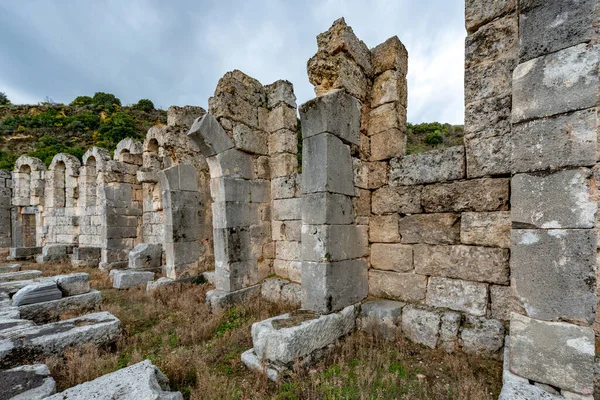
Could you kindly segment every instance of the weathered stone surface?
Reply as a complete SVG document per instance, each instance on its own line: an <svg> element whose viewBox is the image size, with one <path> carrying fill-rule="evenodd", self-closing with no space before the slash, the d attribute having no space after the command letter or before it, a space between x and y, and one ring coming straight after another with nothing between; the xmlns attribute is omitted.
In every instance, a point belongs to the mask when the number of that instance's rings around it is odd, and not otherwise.
<svg viewBox="0 0 600 400"><path fill-rule="evenodd" d="M302 123L302 133L304 139L327 132L336 136L344 141L358 145L360 142L359 136L360 132L360 103L358 100L342 90L333 90L327 94L320 96L301 105L299 112Z"/></svg>
<svg viewBox="0 0 600 400"><path fill-rule="evenodd" d="M372 269L369 272L369 294L376 297L411 302L418 302L425 299L427 280L427 276L410 273L400 273L388 271L380 271Z"/></svg>
<svg viewBox="0 0 600 400"><path fill-rule="evenodd" d="M521 314L525 314L526 312L517 297L516 292L514 287L510 286L490 285L490 296L491 316L496 319L506 321L510 320L510 313L515 312Z"/></svg>
<svg viewBox="0 0 600 400"><path fill-rule="evenodd" d="M499 2L494 0L466 0L465 9L465 19L467 31L471 34L484 25L498 17L503 16L515 10L517 5L517 0L511 0L503 1Z"/></svg>
<svg viewBox="0 0 600 400"><path fill-rule="evenodd" d="M378 300L376 301L370 301L362 304L359 316L356 321L358 328L373 336L380 337L390 340L395 339L396 335L400 332L401 317L402 309L405 305L405 303L387 300Z"/></svg>
<svg viewBox="0 0 600 400"><path fill-rule="evenodd" d="M0 372L0 386L3 391L3 398L10 400L41 400L50 396L56 392L56 384L47 366L43 364L35 364L33 365L25 365Z"/></svg>
<svg viewBox="0 0 600 400"><path fill-rule="evenodd" d="M526 172L570 166L590 166L595 164L597 157L597 111L594 107L586 110L578 111L571 114L536 120L514 125L511 137L512 146L511 153L511 167L513 172Z"/></svg>
<svg viewBox="0 0 600 400"><path fill-rule="evenodd" d="M126 289L138 287L140 285L146 285L150 281L154 281L154 272L147 271L125 270L111 270L111 275L113 282L113 287L117 289Z"/></svg>
<svg viewBox="0 0 600 400"><path fill-rule="evenodd" d="M369 138L370 142L370 149L371 153L370 160L375 161L387 160L396 157L404 156L406 152L406 143L407 139L405 130L403 129L392 128L385 131L374 134Z"/></svg>
<svg viewBox="0 0 600 400"><path fill-rule="evenodd" d="M481 213L469 212L462 213L460 227L460 241L464 244L493 247L510 248L511 218L511 213L507 211L499 212L485 212Z"/></svg>
<svg viewBox="0 0 600 400"><path fill-rule="evenodd" d="M524 61L551 53L582 43L591 41L596 37L594 27L597 6L595 1L589 0L581 1L577 0L553 1L530 0L523 3L520 13L520 60Z"/></svg>
<svg viewBox="0 0 600 400"><path fill-rule="evenodd" d="M302 190L305 194L325 191L353 196L355 195L353 171L353 165L349 146L343 143L340 139L333 135L328 133L323 133L309 137L303 140L302 179Z"/></svg>
<svg viewBox="0 0 600 400"><path fill-rule="evenodd" d="M511 117L512 95L507 96L493 97L481 101L469 103L465 107L465 119L464 123L465 141L467 142L472 139L479 138L487 138L511 134L511 125L510 121Z"/></svg>
<svg viewBox="0 0 600 400"><path fill-rule="evenodd" d="M214 289L206 293L206 300L210 305L211 311L215 313L222 312L228 308L236 304L241 304L259 296L261 291L261 285L254 285L239 290L228 292L221 290Z"/></svg>
<svg viewBox="0 0 600 400"><path fill-rule="evenodd" d="M158 244L140 243L129 253L129 269L146 268L159 268L162 263L162 245Z"/></svg>
<svg viewBox="0 0 600 400"><path fill-rule="evenodd" d="M397 130L404 131L406 126L406 109L396 101L392 103L387 103L371 110L369 114L369 123L367 132L368 136L373 136L380 133L395 129Z"/></svg>
<svg viewBox="0 0 600 400"><path fill-rule="evenodd" d="M467 104L497 97L503 97L511 94L513 82L513 71L517 65L516 59L504 59L492 63L488 63L475 66L465 69L465 104Z"/></svg>
<svg viewBox="0 0 600 400"><path fill-rule="evenodd" d="M448 353L452 353L458 350L458 335L462 317L461 314L453 312L444 312L441 316L440 335L438 345Z"/></svg>
<svg viewBox="0 0 600 400"><path fill-rule="evenodd" d="M309 81L315 86L314 90L317 96L323 95L334 89L343 89L361 101L365 101L369 85L368 79L364 72L357 63L346 54L341 52L332 55L319 52L309 60L307 66L307 70L309 77Z"/></svg>
<svg viewBox="0 0 600 400"><path fill-rule="evenodd" d="M475 211L504 211L508 210L509 193L509 179L503 178L485 178L451 183L429 185L424 187L421 194L423 207L426 212L452 212Z"/></svg>
<svg viewBox="0 0 600 400"><path fill-rule="evenodd" d="M287 199L279 199L273 201L273 219L282 221L289 220L302 220L302 206L303 198L289 198Z"/></svg>
<svg viewBox="0 0 600 400"><path fill-rule="evenodd" d="M465 51L466 67L479 64L493 62L500 59L512 58L516 58L518 46L519 33L518 28L518 16L514 13L498 19L482 27L476 32L466 38Z"/></svg>
<svg viewBox="0 0 600 400"><path fill-rule="evenodd" d="M430 306L442 308L447 308L472 314L478 316L485 316L487 309L488 290L486 284L461 280L436 277L431 277L428 284L426 302Z"/></svg>
<svg viewBox="0 0 600 400"><path fill-rule="evenodd" d="M24 305L19 306L19 310L21 318L33 321L38 324L58 321L62 315L68 313L74 313L79 314L96 311L100 308L102 301L102 297L100 292L96 290L91 290L89 292L40 303Z"/></svg>
<svg viewBox="0 0 600 400"><path fill-rule="evenodd" d="M449 214L437 213L435 214L420 214L401 218L399 222L399 230L401 237L401 242L409 244L421 243L432 244L454 244L460 242L460 232L461 220L459 215L455 214Z"/></svg>
<svg viewBox="0 0 600 400"><path fill-rule="evenodd" d="M500 358L502 348L504 344L505 329L503 323L496 320L470 316L467 316L464 324L460 332L459 339L459 343L465 353L474 355L478 357L489 358Z"/></svg>
<svg viewBox="0 0 600 400"><path fill-rule="evenodd" d="M372 243L380 242L381 243L399 243L401 239L399 231L399 216L395 214L388 215L372 216L369 220L369 241Z"/></svg>
<svg viewBox="0 0 600 400"><path fill-rule="evenodd" d="M558 229L579 228L594 228L596 223L597 207L597 200L594 194L591 179L592 174L590 169L567 170L539 176L532 174L516 174L511 181L511 214L512 222L528 228Z"/></svg>
<svg viewBox="0 0 600 400"><path fill-rule="evenodd" d="M63 296L70 296L82 294L86 293L90 291L89 276L87 273L72 273L74 274L60 275L51 278L56 282L58 288L63 294Z"/></svg>
<svg viewBox="0 0 600 400"><path fill-rule="evenodd" d="M371 247L371 256L370 261L373 268L380 270L384 270L400 272L407 272L413 270L413 255L412 246L410 246L399 244L388 244L374 243Z"/></svg>
<svg viewBox="0 0 600 400"><path fill-rule="evenodd" d="M529 316L546 320L569 320L593 322L595 314L596 296L596 253L597 239L595 230L513 230L510 262L513 284Z"/></svg>
<svg viewBox="0 0 600 400"><path fill-rule="evenodd" d="M252 155L235 149L229 149L210 157L206 159L209 165L211 178L228 177L247 179L255 179Z"/></svg>
<svg viewBox="0 0 600 400"><path fill-rule="evenodd" d="M12 260L26 260L31 258L41 253L42 249L41 247L11 247L9 251L9 258Z"/></svg>
<svg viewBox="0 0 600 400"><path fill-rule="evenodd" d="M338 312L320 316L312 311L301 310L290 314L286 314L252 324L252 337L256 354L259 358L282 364L290 364L302 357L306 356L333 343L341 337L351 332L355 327L355 320L358 310L357 306L351 305Z"/></svg>
<svg viewBox="0 0 600 400"><path fill-rule="evenodd" d="M510 372L534 381L544 383L584 395L592 395L594 388L594 333L591 328L578 326L562 322L546 322L533 319L515 313L511 314L511 335L509 357Z"/></svg>
<svg viewBox="0 0 600 400"><path fill-rule="evenodd" d="M284 104L295 109L296 107L296 97L293 90L293 84L286 80L279 80L269 85L266 85L265 88L267 92L267 107L273 108Z"/></svg>
<svg viewBox="0 0 600 400"><path fill-rule="evenodd" d="M598 102L597 98L599 51L599 45L591 46L584 43L543 57L531 60L519 65L514 73L512 122L516 123L522 121L590 108L596 106Z"/></svg>
<svg viewBox="0 0 600 400"><path fill-rule="evenodd" d="M409 305L404 307L402 317L402 332L407 338L416 343L421 344L433 349L437 347L440 333L440 324L441 318L440 313L416 306Z"/></svg>
<svg viewBox="0 0 600 400"><path fill-rule="evenodd" d="M21 267L21 265L19 264L6 264L4 265L0 265L0 274L3 273L7 273L16 272L20 271Z"/></svg>
<svg viewBox="0 0 600 400"><path fill-rule="evenodd" d="M372 199L372 212L375 214L386 214L390 213L413 214L422 212L421 204L422 192L422 187L418 186L402 187L391 187L383 187L373 192Z"/></svg>
<svg viewBox="0 0 600 400"><path fill-rule="evenodd" d="M477 178L485 176L502 175L510 173L511 169L511 152L513 144L509 135L495 137L466 140L466 152L467 178Z"/></svg>
<svg viewBox="0 0 600 400"><path fill-rule="evenodd" d="M368 273L368 267L366 259L359 259L334 262L302 262L302 272L303 308L324 314L334 312L356 303L366 298L369 292Z"/></svg>
<svg viewBox="0 0 600 400"><path fill-rule="evenodd" d="M202 107L192 106L187 105L183 107L175 106L170 106L167 111L167 125L172 126L177 126L184 127L189 130L195 119L204 115L206 112Z"/></svg>
<svg viewBox="0 0 600 400"><path fill-rule="evenodd" d="M390 182L394 185L413 185L446 181L457 180L465 177L465 154L463 146L455 146L447 149L439 150L433 150L392 160Z"/></svg>
<svg viewBox="0 0 600 400"><path fill-rule="evenodd" d="M393 102L399 102L402 106L406 107L407 103L407 84L405 75L396 70L388 69L376 78L375 78L371 94L371 108L375 108L383 104Z"/></svg>
<svg viewBox="0 0 600 400"><path fill-rule="evenodd" d="M155 281L148 281L146 287L146 292L151 292L157 289L157 288L172 285L177 284L177 281L173 279L166 277L162 277Z"/></svg>
<svg viewBox="0 0 600 400"><path fill-rule="evenodd" d="M262 282L261 287L261 296L266 299L273 302L277 302L281 300L281 292L283 287L288 283L286 280L278 278L270 278L272 279L267 279Z"/></svg>
<svg viewBox="0 0 600 400"><path fill-rule="evenodd" d="M39 282L28 285L19 290L12 298L12 306L22 306L28 304L41 303L62 298L62 293L58 288L55 281L45 281L43 282Z"/></svg>
<svg viewBox="0 0 600 400"><path fill-rule="evenodd" d="M339 194L322 192L323 193L306 194L302 199L302 222L305 224L351 224L354 220L354 216L352 202L352 198L348 196Z"/></svg>
<svg viewBox="0 0 600 400"><path fill-rule="evenodd" d="M60 354L66 347L87 343L105 345L115 340L120 331L120 320L107 312L99 312L80 317L44 325L21 327L12 332L4 333L0 338L0 368L7 368L17 365L21 362L23 356L28 354L28 359L32 360L41 355Z"/></svg>
<svg viewBox="0 0 600 400"><path fill-rule="evenodd" d="M355 225L308 225L302 224L302 260L318 262L327 261L336 261L354 259L368 255L368 227L363 225L359 226Z"/></svg>
<svg viewBox="0 0 600 400"><path fill-rule="evenodd" d="M0 283L4 282L8 282L34 279L40 277L42 274L42 272L37 270L28 270L24 271L12 272L4 273L0 273Z"/></svg>
<svg viewBox="0 0 600 400"><path fill-rule="evenodd" d="M415 271L420 274L482 282L509 284L509 251L505 249L461 245L449 246L417 245L413 246Z"/></svg>
<svg viewBox="0 0 600 400"><path fill-rule="evenodd" d="M91 398L101 400L136 399L159 400L183 400L183 395L179 392L171 392L168 378L149 360L144 361L100 377L96 379L76 386L48 398L48 400L83 400Z"/></svg>
<svg viewBox="0 0 600 400"><path fill-rule="evenodd" d="M280 375L284 372L284 368L270 363L267 366L263 360L259 359L254 351L254 347L242 353L241 360L245 365L249 369L266 375L270 380L274 382L278 382L280 378Z"/></svg>
<svg viewBox="0 0 600 400"><path fill-rule="evenodd" d="M408 52L397 36L393 36L377 46L372 51L373 74L378 75L384 73L385 71L392 70L399 72L402 76L406 76L408 69Z"/></svg>
<svg viewBox="0 0 600 400"><path fill-rule="evenodd" d="M281 291L281 300L282 302L294 305L300 307L302 300L303 293L302 292L302 288L300 284L293 283L289 283L284 285Z"/></svg>

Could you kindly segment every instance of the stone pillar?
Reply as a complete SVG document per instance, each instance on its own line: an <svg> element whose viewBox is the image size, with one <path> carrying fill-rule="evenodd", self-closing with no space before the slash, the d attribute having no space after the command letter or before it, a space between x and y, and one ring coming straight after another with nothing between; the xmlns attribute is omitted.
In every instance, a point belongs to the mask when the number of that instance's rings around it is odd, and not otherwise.
<svg viewBox="0 0 600 400"><path fill-rule="evenodd" d="M12 187L13 187L11 174L5 171L0 170L0 249L11 247L11 238L12 234L11 223L11 209Z"/></svg>
<svg viewBox="0 0 600 400"><path fill-rule="evenodd" d="M177 165L158 172L162 189L162 203L164 207L164 243L166 259L166 276L172 279L177 279L193 277L199 274L198 263L200 256L200 227L201 223L196 172L192 165Z"/></svg>
<svg viewBox="0 0 600 400"><path fill-rule="evenodd" d="M510 323L510 343L501 399L514 398L515 386L529 386L529 381L554 386L566 398L592 399L594 388L594 361L595 353L593 323L596 313L597 205L598 199L593 174L597 166L598 97L599 53L595 28L598 2L594 0L571 2L553 0L525 2L519 9L519 64L513 73L510 151L510 168L513 174L511 186L511 216L513 227L511 242L511 276L518 298L524 306L524 315L512 313Z"/></svg>
<svg viewBox="0 0 600 400"><path fill-rule="evenodd" d="M303 104L300 109L303 131L303 176L302 187L303 193L302 216L302 272L303 308L324 314L334 312L361 301L368 294L367 261L364 257L368 255L367 226L359 226L355 224L352 198L356 196L351 148L360 144L360 125L361 111L359 101L342 90L336 90Z"/></svg>

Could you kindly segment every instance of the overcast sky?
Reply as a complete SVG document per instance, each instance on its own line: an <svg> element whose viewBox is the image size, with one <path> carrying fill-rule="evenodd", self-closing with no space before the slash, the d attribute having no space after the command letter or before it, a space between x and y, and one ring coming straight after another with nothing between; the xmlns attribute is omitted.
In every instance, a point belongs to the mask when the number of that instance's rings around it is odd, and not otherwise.
<svg viewBox="0 0 600 400"><path fill-rule="evenodd" d="M0 92L5 92L13 103L37 103L47 96L58 102L68 103L79 95L91 95L98 91L114 93L125 104L135 103L142 98L150 98L157 107L166 108L171 105L199 105L207 108L207 100L213 93L219 78L227 71L239 69L267 85L281 78L293 82L299 105L315 96L308 80L305 63L317 51L316 35L328 29L334 20L343 16L357 35L371 48L396 34L409 51L409 99L408 118L410 122L437 121L463 124L464 0L204 0L94 0L86 1L64 0L5 0L0 3Z"/></svg>

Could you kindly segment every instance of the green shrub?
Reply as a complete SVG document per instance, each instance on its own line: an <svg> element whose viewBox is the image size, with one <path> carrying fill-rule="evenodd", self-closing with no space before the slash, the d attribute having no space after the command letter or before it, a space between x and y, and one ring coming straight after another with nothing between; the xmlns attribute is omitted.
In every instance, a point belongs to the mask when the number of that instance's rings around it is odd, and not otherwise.
<svg viewBox="0 0 600 400"><path fill-rule="evenodd" d="M117 144L122 140L128 137L136 137L136 124L133 118L127 114L119 112L113 114L108 118L101 122L98 130L99 135L97 144L107 148L111 150L115 149Z"/></svg>
<svg viewBox="0 0 600 400"><path fill-rule="evenodd" d="M85 106L90 105L94 102L93 101L92 97L88 96L78 96L69 104L72 106Z"/></svg>
<svg viewBox="0 0 600 400"><path fill-rule="evenodd" d="M0 151L0 170L12 171L14 167L14 165L18 157L16 154L4 151Z"/></svg>
<svg viewBox="0 0 600 400"><path fill-rule="evenodd" d="M4 92L0 92L0 105L10 105L11 103L10 101Z"/></svg>
<svg viewBox="0 0 600 400"><path fill-rule="evenodd" d="M73 155L80 159L81 159L86 150L76 146L72 146L71 142L60 142L57 138L45 135L44 134L39 140L34 151L27 153L27 155L38 158L44 162L48 167L57 153L64 153Z"/></svg>
<svg viewBox="0 0 600 400"><path fill-rule="evenodd" d="M425 141L428 145L435 146L443 143L444 140L442 135L439 131L435 131L435 132L430 133L425 137Z"/></svg>
<svg viewBox="0 0 600 400"><path fill-rule="evenodd" d="M98 92L93 95L92 101L92 105L94 105L96 109L110 111L114 111L117 107L114 106L121 106L121 101L115 95L107 93L102 92Z"/></svg>
<svg viewBox="0 0 600 400"><path fill-rule="evenodd" d="M152 101L148 99L142 99L138 101L138 103L133 106L134 108L145 112L149 112L155 109L154 105Z"/></svg>

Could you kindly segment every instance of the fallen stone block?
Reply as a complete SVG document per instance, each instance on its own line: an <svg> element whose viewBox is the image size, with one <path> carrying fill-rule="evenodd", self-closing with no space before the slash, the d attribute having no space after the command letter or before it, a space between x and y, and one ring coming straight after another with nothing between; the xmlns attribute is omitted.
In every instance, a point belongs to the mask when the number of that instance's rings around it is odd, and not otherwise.
<svg viewBox="0 0 600 400"><path fill-rule="evenodd" d="M41 400L53 395L56 391L56 384L47 366L42 364L37 364L33 365L26 365L3 371L0 371L0 388L2 388L2 399L15 400Z"/></svg>
<svg viewBox="0 0 600 400"><path fill-rule="evenodd" d="M160 287L168 286L179 283L175 280L167 277L162 277L155 281L151 281L147 282L146 289L147 292L151 292Z"/></svg>
<svg viewBox="0 0 600 400"><path fill-rule="evenodd" d="M42 275L42 272L38 270L28 270L26 271L13 272L5 273L0 273L0 282L6 282L35 279Z"/></svg>
<svg viewBox="0 0 600 400"><path fill-rule="evenodd" d="M9 253L9 257L6 259L10 259L12 261L23 260L27 260L32 258L41 253L42 249L41 247L16 247L14 248L10 248Z"/></svg>
<svg viewBox="0 0 600 400"><path fill-rule="evenodd" d="M261 292L261 285L255 285L235 291L229 292L216 289L206 292L206 301L210 304L211 312L216 313L221 312L234 305L244 303L259 296Z"/></svg>
<svg viewBox="0 0 600 400"><path fill-rule="evenodd" d="M18 319L20 318L12 319L4 318L0 317L0 335L4 334L10 330L14 329L16 327L20 327L25 326L34 325L34 322L30 320L24 319Z"/></svg>
<svg viewBox="0 0 600 400"><path fill-rule="evenodd" d="M266 363L261 361L256 354L253 348L242 353L241 357L241 361L251 370L261 373L265 374L270 380L274 382L278 382L281 376L285 372L285 368L280 366L270 365Z"/></svg>
<svg viewBox="0 0 600 400"><path fill-rule="evenodd" d="M255 353L260 358L279 365L290 365L298 359L308 356L315 351L322 349L332 344L343 336L348 334L354 330L356 317L359 307L355 305L351 305L336 313L322 315L306 310L300 310L255 323L252 327L252 335Z"/></svg>
<svg viewBox="0 0 600 400"><path fill-rule="evenodd" d="M47 245L42 248L42 253L36 257L36 263L43 263L53 261L58 261L67 258L69 255L69 253L72 253L73 246L61 245Z"/></svg>
<svg viewBox="0 0 600 400"><path fill-rule="evenodd" d="M32 361L43 355L60 354L66 347L88 343L100 345L105 345L115 340L120 331L120 320L108 312L99 312L80 317L39 326L33 326L17 327L4 333L0 337L0 368L8 368L18 365L24 357Z"/></svg>
<svg viewBox="0 0 600 400"><path fill-rule="evenodd" d="M92 290L87 293L65 297L55 300L20 306L19 310L21 318L33 321L38 324L52 322L59 320L60 316L68 312L82 313L99 310L102 302L102 296L100 292L96 290Z"/></svg>
<svg viewBox="0 0 600 400"><path fill-rule="evenodd" d="M0 282L0 292L6 293L10 295L14 295L17 291L26 286L36 282L32 279L26 279L28 280L23 280L4 282Z"/></svg>
<svg viewBox="0 0 600 400"><path fill-rule="evenodd" d="M16 272L20 271L21 267L21 265L19 264L7 264L5 265L0 265L0 273L5 273Z"/></svg>
<svg viewBox="0 0 600 400"><path fill-rule="evenodd" d="M117 289L126 289L138 287L138 286L154 280L154 272L147 271L127 270L113 270L110 275L113 281L113 287Z"/></svg>
<svg viewBox="0 0 600 400"><path fill-rule="evenodd" d="M183 395L179 392L171 392L168 379L149 359L144 361L103 376L91 381L78 385L48 398L45 400L85 400L89 399L102 400L132 399L157 400L183 400Z"/></svg>
<svg viewBox="0 0 600 400"><path fill-rule="evenodd" d="M29 304L39 303L58 299L62 298L62 292L57 288L56 282L50 281L39 282L33 283L19 290L12 298L12 306L21 306Z"/></svg>
<svg viewBox="0 0 600 400"><path fill-rule="evenodd" d="M129 254L129 262L128 267L131 269L146 268L159 268L162 263L162 246L159 244L153 244L143 243L137 245Z"/></svg>
<svg viewBox="0 0 600 400"><path fill-rule="evenodd" d="M357 327L371 335L389 340L393 340L400 331L402 309L406 303L388 300L378 300L364 303L361 307L360 313L357 320Z"/></svg>
<svg viewBox="0 0 600 400"><path fill-rule="evenodd" d="M99 265L101 257L101 248L97 247L76 247L73 249L73 253L71 257L71 262L73 266L81 268L84 267L93 268L97 268Z"/></svg>
<svg viewBox="0 0 600 400"><path fill-rule="evenodd" d="M86 293L90 291L89 279L89 275L86 273L72 273L74 274L61 275L55 276L51 278L56 282L58 289L62 292L64 296L70 296L82 294Z"/></svg>

